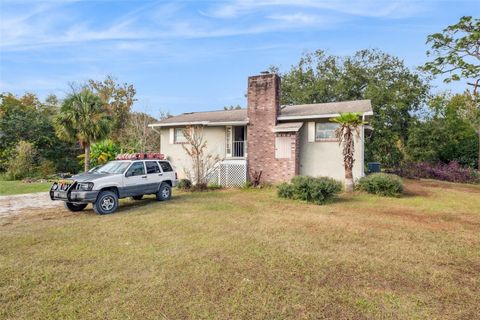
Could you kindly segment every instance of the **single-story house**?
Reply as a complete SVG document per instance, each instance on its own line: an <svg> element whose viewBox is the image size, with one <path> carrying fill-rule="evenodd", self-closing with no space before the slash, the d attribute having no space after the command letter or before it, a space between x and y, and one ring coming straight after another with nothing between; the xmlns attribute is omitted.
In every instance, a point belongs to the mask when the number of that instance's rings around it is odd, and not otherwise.
<svg viewBox="0 0 480 320"><path fill-rule="evenodd" d="M273 183L290 180L294 175L327 176L340 180L344 180L344 171L342 149L334 135L337 124L329 120L343 112L357 112L367 121L373 114L370 100L364 100L298 105L280 105L280 76L270 73L248 77L248 107L244 109L186 113L148 125L160 134L161 144L160 150L176 167L181 178L183 168L191 167L190 160L182 146L185 141L182 130L188 126L202 126L209 154L219 155L222 160L218 167L218 172L211 176L221 184L234 185L244 183L253 172L262 172L262 181ZM364 176L364 141L366 126L362 126L359 137L355 142L355 162L353 171L354 179Z"/></svg>

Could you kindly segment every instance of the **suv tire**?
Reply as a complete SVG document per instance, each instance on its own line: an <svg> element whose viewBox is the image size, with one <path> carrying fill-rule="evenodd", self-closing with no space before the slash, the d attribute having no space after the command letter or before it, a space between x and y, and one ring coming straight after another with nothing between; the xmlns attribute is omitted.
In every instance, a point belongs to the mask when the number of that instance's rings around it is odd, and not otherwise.
<svg viewBox="0 0 480 320"><path fill-rule="evenodd" d="M171 187L170 185L164 182L162 183L161 183L160 187L156 194L156 200L159 201L163 201L170 200L172 192Z"/></svg>
<svg viewBox="0 0 480 320"><path fill-rule="evenodd" d="M69 202L64 202L64 207L70 211L73 212L77 212L81 211L87 207L87 204L77 204Z"/></svg>
<svg viewBox="0 0 480 320"><path fill-rule="evenodd" d="M93 208L96 213L101 215L113 213L118 207L119 202L117 194L111 191L105 190L107 191L101 191L97 197L96 202L93 204Z"/></svg>
<svg viewBox="0 0 480 320"><path fill-rule="evenodd" d="M134 200L141 200L143 197L143 195L138 195L136 196L135 196L130 197Z"/></svg>

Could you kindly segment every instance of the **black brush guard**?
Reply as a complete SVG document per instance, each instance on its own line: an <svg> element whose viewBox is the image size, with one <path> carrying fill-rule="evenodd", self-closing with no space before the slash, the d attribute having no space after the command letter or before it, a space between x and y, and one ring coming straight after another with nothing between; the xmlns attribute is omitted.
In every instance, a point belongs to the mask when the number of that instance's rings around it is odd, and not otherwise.
<svg viewBox="0 0 480 320"><path fill-rule="evenodd" d="M78 182L68 183L62 183L54 182L50 189L49 193L51 200L65 200L72 201L71 196L71 192L76 189L77 183Z"/></svg>

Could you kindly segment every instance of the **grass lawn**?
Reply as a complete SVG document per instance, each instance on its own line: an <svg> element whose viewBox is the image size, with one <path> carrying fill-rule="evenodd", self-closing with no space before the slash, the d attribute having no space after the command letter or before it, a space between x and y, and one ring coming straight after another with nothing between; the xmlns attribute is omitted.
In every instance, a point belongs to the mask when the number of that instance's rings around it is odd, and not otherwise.
<svg viewBox="0 0 480 320"><path fill-rule="evenodd" d="M21 181L5 181L0 178L0 196L5 195L11 195L28 193L37 192L45 192L49 190L52 184L52 183L48 182L34 183L25 183Z"/></svg>
<svg viewBox="0 0 480 320"><path fill-rule="evenodd" d="M0 319L68 319L79 318L112 319L316 319L320 318L351 319L480 319L480 187L429 181L406 181L407 195L401 198L382 198L368 195L344 196L335 203L318 206L276 198L275 190L232 190L190 194L177 192L170 202L154 202L152 198L136 202L124 201L118 213L106 216L96 216L90 208L83 214L71 214L62 209L34 211L0 220Z"/></svg>

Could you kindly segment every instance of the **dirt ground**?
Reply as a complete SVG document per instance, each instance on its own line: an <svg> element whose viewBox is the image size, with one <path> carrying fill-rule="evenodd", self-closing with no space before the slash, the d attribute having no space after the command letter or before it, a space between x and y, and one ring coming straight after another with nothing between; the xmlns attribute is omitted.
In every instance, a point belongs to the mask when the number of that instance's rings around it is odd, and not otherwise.
<svg viewBox="0 0 480 320"><path fill-rule="evenodd" d="M46 208L53 208L62 206L62 201L53 201L49 198L49 194L46 192L40 192L38 193L33 193L16 195L8 196L0 196L0 218L13 215L19 214L25 211L33 209Z"/></svg>

